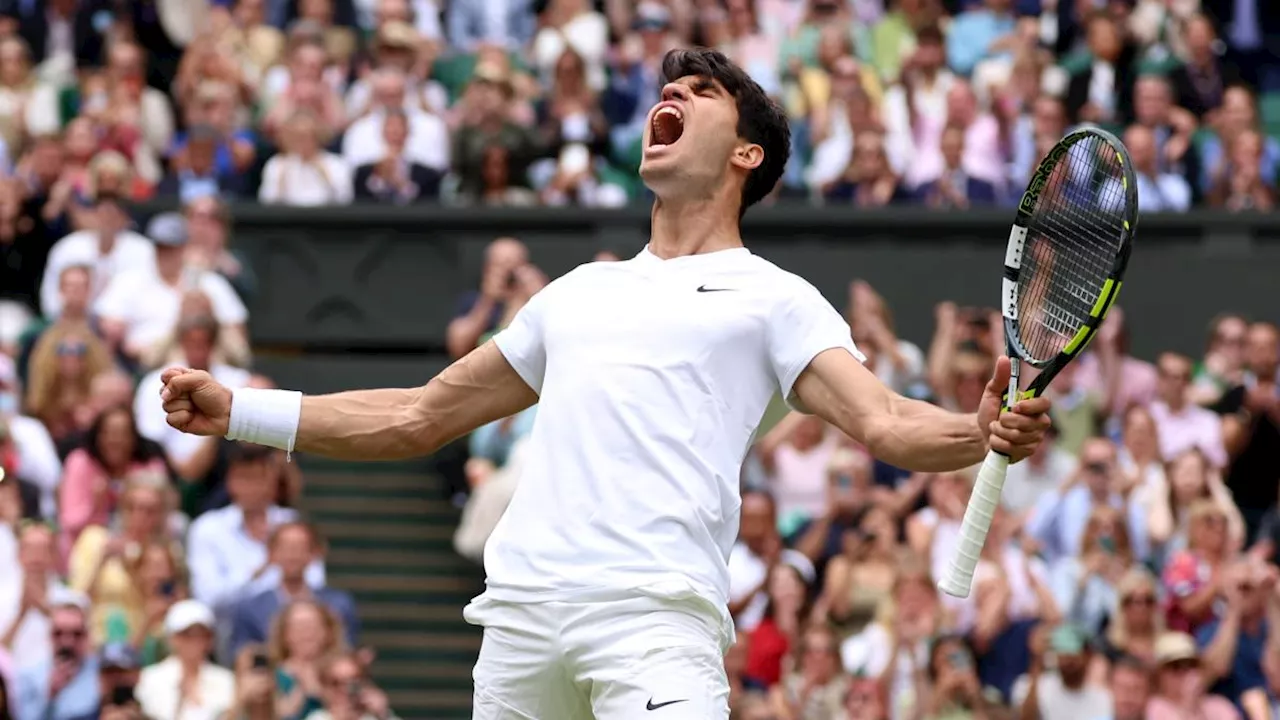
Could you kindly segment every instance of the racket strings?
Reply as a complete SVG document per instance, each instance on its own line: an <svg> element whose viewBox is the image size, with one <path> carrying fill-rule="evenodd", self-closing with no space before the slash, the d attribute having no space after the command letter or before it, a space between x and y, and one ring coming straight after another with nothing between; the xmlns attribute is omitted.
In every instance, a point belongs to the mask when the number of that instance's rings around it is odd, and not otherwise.
<svg viewBox="0 0 1280 720"><path fill-rule="evenodd" d="M1091 136L1074 143L1052 169L1030 220L1018 285L1019 339L1033 361L1046 362L1061 352L1088 320L1119 251L1123 235L1126 198L1122 161L1107 141Z"/></svg>

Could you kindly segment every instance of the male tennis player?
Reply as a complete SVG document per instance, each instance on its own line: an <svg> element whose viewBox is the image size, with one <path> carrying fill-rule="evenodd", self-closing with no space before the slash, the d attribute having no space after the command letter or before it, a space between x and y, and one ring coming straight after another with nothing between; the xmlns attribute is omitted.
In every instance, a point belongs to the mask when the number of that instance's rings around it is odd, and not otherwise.
<svg viewBox="0 0 1280 720"><path fill-rule="evenodd" d="M162 397L170 424L182 430L346 459L375 460L423 456L476 427L541 403L519 489L486 546L487 591L465 609L467 620L486 627L475 678L474 718L485 720L723 719L729 715L722 654L732 638L726 561L738 530L740 466L767 404L775 392L824 418L895 466L922 471L960 469L980 462L990 446L1019 460L1032 452L1049 424L1046 399L1025 401L1001 417L998 408L1010 367L1001 359L978 414L960 415L895 395L862 366L847 324L813 286L747 251L738 233L741 212L767 194L782 174L790 146L786 117L748 76L717 51L674 51L665 58L663 100L651 111L640 174L656 195L650 244L629 262L585 264L548 285L495 337L419 388L367 390L318 397L277 390L226 389L201 371L167 369Z"/></svg>

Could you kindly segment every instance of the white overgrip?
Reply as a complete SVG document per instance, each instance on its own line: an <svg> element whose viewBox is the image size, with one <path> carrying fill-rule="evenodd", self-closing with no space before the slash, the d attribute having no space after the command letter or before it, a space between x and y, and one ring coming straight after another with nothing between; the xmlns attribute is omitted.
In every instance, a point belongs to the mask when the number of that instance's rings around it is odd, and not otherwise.
<svg viewBox="0 0 1280 720"><path fill-rule="evenodd" d="M993 517L1000 503L1001 494L1009 464L1009 458L994 451L989 451L980 469L962 521L958 544L946 574L939 584L939 588L949 595L959 598L968 598L972 586L973 576L990 529Z"/></svg>

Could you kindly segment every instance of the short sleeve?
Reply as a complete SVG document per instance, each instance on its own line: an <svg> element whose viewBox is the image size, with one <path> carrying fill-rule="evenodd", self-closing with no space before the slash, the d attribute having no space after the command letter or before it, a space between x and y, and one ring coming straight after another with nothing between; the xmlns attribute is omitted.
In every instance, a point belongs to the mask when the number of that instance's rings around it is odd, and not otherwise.
<svg viewBox="0 0 1280 720"><path fill-rule="evenodd" d="M549 294L553 291L554 282L536 294L515 316L509 325L493 336L493 340L506 359L529 387L540 395L546 367L545 322Z"/></svg>
<svg viewBox="0 0 1280 720"><path fill-rule="evenodd" d="M216 318L221 325L238 325L246 322L248 314L246 307L227 280L222 276L211 272L204 274L201 278L201 288L209 298Z"/></svg>
<svg viewBox="0 0 1280 720"><path fill-rule="evenodd" d="M768 351L770 363L783 398L796 409L802 411L792 396L793 384L816 356L827 349L844 348L862 363L866 358L854 345L849 324L811 284L801 281L796 290L777 307L770 317L768 332Z"/></svg>
<svg viewBox="0 0 1280 720"><path fill-rule="evenodd" d="M121 321L126 321L131 319L132 298L136 297L136 287L141 284L139 279L126 272L113 278L96 301L93 308L95 314L101 317Z"/></svg>

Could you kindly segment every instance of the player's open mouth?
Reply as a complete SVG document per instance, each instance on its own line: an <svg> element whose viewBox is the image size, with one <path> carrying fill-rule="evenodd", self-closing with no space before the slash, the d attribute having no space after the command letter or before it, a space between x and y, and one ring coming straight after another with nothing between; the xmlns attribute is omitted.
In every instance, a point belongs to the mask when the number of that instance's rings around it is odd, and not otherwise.
<svg viewBox="0 0 1280 720"><path fill-rule="evenodd" d="M672 145L678 141L682 135L684 127L683 115L679 109L672 105L664 105L655 112L651 122L649 149L656 149Z"/></svg>

